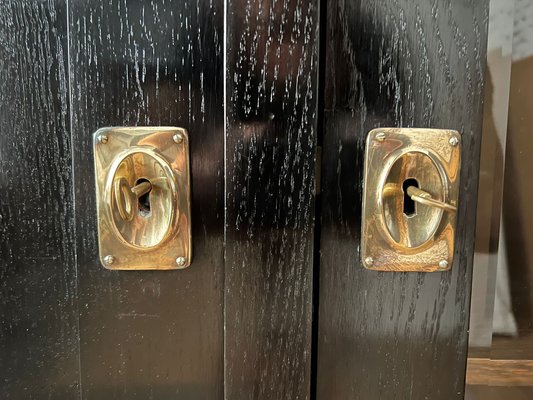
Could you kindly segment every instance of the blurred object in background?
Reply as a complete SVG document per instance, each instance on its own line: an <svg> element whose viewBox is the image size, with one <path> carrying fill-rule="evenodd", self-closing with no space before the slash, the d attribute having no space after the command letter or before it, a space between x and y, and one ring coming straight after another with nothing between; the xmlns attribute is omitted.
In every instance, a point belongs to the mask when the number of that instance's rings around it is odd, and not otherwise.
<svg viewBox="0 0 533 400"><path fill-rule="evenodd" d="M533 0L491 0L487 69L487 78L476 234L476 250L471 308L469 361L467 379L467 399L499 399L516 400L533 398L533 201L533 123Z"/></svg>

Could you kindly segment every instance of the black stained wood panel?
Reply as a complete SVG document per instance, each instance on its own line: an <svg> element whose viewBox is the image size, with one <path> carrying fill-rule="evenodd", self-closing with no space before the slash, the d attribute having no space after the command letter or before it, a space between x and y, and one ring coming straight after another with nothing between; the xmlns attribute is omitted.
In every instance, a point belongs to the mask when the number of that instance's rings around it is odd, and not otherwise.
<svg viewBox="0 0 533 400"><path fill-rule="evenodd" d="M40 2L20 0L0 2L0 187L2 194L0 205L0 393L1 399L76 399L79 393L78 344L72 181L71 169L67 66L67 6L61 1Z"/></svg>
<svg viewBox="0 0 533 400"><path fill-rule="evenodd" d="M488 1L460 0L347 0L327 2L327 23L322 166L322 217L320 252L320 293L317 382L317 399L463 399L467 345L467 335L482 116ZM455 258L451 272L437 273L401 273L369 271L362 267L359 256L362 186L365 137L371 129L380 126L455 128L463 134L463 160Z"/></svg>
<svg viewBox="0 0 533 400"><path fill-rule="evenodd" d="M309 399L310 380L313 256L314 184L314 159L316 143L318 45L318 1L289 0L285 1L229 0L227 4L226 37L226 226L225 279L225 398L229 400L244 399Z"/></svg>
<svg viewBox="0 0 533 400"><path fill-rule="evenodd" d="M79 279L82 394L84 399L222 399L223 393L223 148L224 139L223 116L223 4L221 0L201 0L193 2L178 0L129 1L121 0L90 0L69 2L70 50L76 220ZM92 133L104 126L150 126L179 126L189 130L191 161L193 259L189 269L174 271L108 271L99 264L98 255L92 144Z"/></svg>

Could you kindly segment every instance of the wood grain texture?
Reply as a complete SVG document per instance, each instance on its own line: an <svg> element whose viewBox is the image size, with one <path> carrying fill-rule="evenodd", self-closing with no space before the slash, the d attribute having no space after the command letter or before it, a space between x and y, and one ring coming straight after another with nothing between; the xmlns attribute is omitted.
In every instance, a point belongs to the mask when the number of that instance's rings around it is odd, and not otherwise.
<svg viewBox="0 0 533 400"><path fill-rule="evenodd" d="M335 0L327 3L325 118L323 129L322 222L321 240L318 376L317 399L459 399L463 398L467 343L467 331L474 236L478 164L481 135L488 1L412 0ZM455 258L451 271L442 273L395 273L364 270L359 254L364 142L369 130L380 126L448 128L457 130L464 135Z"/></svg>
<svg viewBox="0 0 533 400"><path fill-rule="evenodd" d="M78 382L79 374L76 289L76 273L74 260L73 203L71 169L67 69L67 16L65 3L61 1L38 2L18 0L0 2L0 182L2 194L0 211L0 399L76 399L79 393Z"/></svg>
<svg viewBox="0 0 533 400"><path fill-rule="evenodd" d="M528 386L533 387L533 360L496 360L484 358L468 358L466 380L467 385L509 386Z"/></svg>
<svg viewBox="0 0 533 400"><path fill-rule="evenodd" d="M318 1L287 0L283 1L231 0L227 2L226 107L226 232L225 271L225 398L229 400L246 399L309 399L311 346L314 191L314 158L316 141L318 44Z"/></svg>
<svg viewBox="0 0 533 400"><path fill-rule="evenodd" d="M222 399L223 393L223 95L222 53L223 3L219 0L190 2L179 0L156 0L148 2L119 0L70 1L70 51L76 218L79 278L82 394L84 399ZM178 126L188 129L191 155L193 261L189 269L174 271L107 271L99 264L98 256L92 144L92 133L98 128L108 126L145 126L150 125Z"/></svg>

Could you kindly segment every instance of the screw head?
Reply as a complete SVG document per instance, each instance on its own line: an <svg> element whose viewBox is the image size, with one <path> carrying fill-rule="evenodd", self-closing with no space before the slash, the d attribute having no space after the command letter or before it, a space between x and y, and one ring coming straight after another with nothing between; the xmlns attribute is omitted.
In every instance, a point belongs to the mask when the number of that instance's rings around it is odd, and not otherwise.
<svg viewBox="0 0 533 400"><path fill-rule="evenodd" d="M174 142L178 143L178 144L182 143L184 139L182 134L180 133L176 133L173 137Z"/></svg>
<svg viewBox="0 0 533 400"><path fill-rule="evenodd" d="M181 256L176 258L176 264L181 267L185 266L186 262L186 258Z"/></svg>
<svg viewBox="0 0 533 400"><path fill-rule="evenodd" d="M375 139L380 142L385 140L386 136L386 134L382 132L380 132L376 134Z"/></svg>
<svg viewBox="0 0 533 400"><path fill-rule="evenodd" d="M108 137L107 135L100 134L97 139L99 143L105 144L107 143L109 138Z"/></svg>
<svg viewBox="0 0 533 400"><path fill-rule="evenodd" d="M438 265L440 267L438 268L443 270L448 268L448 262L445 260L441 260Z"/></svg>
<svg viewBox="0 0 533 400"><path fill-rule="evenodd" d="M449 139L449 142L451 146L455 146L458 145L459 141L460 140L456 137L454 136Z"/></svg>
<svg viewBox="0 0 533 400"><path fill-rule="evenodd" d="M366 257L365 259L365 263L368 265L372 265L374 261L372 257L368 256L370 257Z"/></svg>
<svg viewBox="0 0 533 400"><path fill-rule="evenodd" d="M103 260L104 264L107 266L108 266L112 265L115 261L115 257L111 255L106 255Z"/></svg>

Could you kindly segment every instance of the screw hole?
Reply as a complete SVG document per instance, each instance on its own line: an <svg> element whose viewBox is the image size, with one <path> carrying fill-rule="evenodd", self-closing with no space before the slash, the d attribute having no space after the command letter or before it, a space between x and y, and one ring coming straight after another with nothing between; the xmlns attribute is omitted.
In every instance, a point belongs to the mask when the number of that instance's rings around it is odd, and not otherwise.
<svg viewBox="0 0 533 400"><path fill-rule="evenodd" d="M411 217L416 215L416 204L407 193L407 187L413 186L419 189L419 184L417 180L413 178L409 178L404 181L402 187L404 194L403 208L403 212L407 217Z"/></svg>

